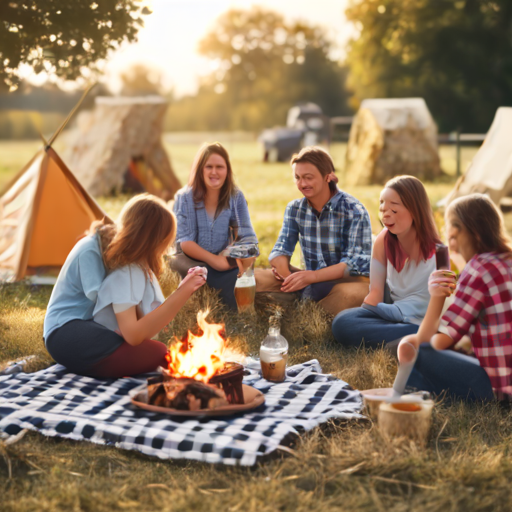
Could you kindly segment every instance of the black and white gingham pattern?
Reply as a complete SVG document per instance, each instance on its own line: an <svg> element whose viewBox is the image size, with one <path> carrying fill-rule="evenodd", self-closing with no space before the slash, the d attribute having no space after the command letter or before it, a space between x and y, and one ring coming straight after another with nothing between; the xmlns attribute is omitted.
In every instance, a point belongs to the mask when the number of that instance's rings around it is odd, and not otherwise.
<svg viewBox="0 0 512 512"><path fill-rule="evenodd" d="M243 381L265 393L266 404L248 413L224 418L180 419L135 408L130 401L130 392L141 386L141 380L133 378L101 380L68 373L63 366L57 365L33 374L18 373L13 375L0 376L0 435L17 435L21 429L37 430L45 435L104 444L137 451L164 459L188 459L213 463L254 465L259 457L275 450L287 435L307 431L332 418L349 419L361 418L362 401L358 391L351 390L348 384L329 375L322 374L318 361L314 360L288 368L285 383L272 384L261 378L258 363L254 361L246 367L251 371Z"/></svg>

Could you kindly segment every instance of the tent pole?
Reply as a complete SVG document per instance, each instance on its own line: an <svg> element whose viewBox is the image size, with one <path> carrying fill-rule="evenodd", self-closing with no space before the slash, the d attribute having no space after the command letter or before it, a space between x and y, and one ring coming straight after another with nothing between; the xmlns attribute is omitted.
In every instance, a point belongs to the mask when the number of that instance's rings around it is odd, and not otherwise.
<svg viewBox="0 0 512 512"><path fill-rule="evenodd" d="M97 84L93 83L85 89L85 90L78 102L70 112L61 125L52 136L49 140L46 147L51 147L53 143L67 125L70 120L78 109L89 92L89 91Z"/></svg>

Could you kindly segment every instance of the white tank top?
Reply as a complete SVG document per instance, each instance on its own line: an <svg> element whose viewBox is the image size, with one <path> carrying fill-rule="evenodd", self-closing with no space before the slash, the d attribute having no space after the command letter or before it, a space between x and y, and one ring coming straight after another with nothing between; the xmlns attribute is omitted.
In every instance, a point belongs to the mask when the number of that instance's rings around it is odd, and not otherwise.
<svg viewBox="0 0 512 512"><path fill-rule="evenodd" d="M409 260L408 259L403 268L399 273L388 260L387 263L387 282L393 302L400 310L403 316L405 322L419 325L425 315L430 298L428 290L428 279L430 275L436 268L436 258L434 253L427 261L422 260L418 263Z"/></svg>

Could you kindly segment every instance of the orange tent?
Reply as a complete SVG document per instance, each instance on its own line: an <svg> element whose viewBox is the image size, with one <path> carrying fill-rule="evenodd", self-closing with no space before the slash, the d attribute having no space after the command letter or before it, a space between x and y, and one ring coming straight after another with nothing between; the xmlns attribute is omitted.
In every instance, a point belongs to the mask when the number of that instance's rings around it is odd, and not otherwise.
<svg viewBox="0 0 512 512"><path fill-rule="evenodd" d="M57 275L71 249L83 235L93 221L106 217L105 212L85 190L50 145L45 145L7 187L5 192L0 196L0 276L2 280L16 281L28 276Z"/></svg>

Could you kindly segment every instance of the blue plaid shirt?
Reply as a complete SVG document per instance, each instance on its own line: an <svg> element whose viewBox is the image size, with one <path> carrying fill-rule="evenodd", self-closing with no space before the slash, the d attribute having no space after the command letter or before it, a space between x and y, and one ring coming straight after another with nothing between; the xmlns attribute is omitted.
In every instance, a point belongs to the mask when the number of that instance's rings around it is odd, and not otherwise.
<svg viewBox="0 0 512 512"><path fill-rule="evenodd" d="M191 186L185 186L176 193L174 207L174 212L177 218L177 231L176 242L178 250L181 250L180 243L187 241L193 241L206 250L214 254L220 253L230 243L231 227L236 233L236 242L241 244L246 243L259 243L251 223L246 199L241 191L237 190L235 194L230 199L229 207L220 212L214 220L208 217L203 201L195 202Z"/></svg>
<svg viewBox="0 0 512 512"><path fill-rule="evenodd" d="M285 211L283 224L277 241L269 257L269 261L278 256L283 255L291 257L294 251L297 241L299 241L304 257L307 270L316 270L343 262L348 266L351 275L369 276L372 241L371 225L368 213L363 205L351 195L337 189L335 195L327 202L318 217L306 198L295 200L289 203Z"/></svg>

